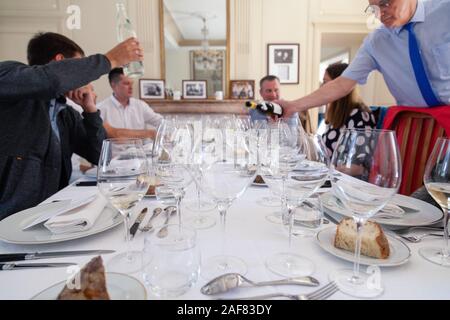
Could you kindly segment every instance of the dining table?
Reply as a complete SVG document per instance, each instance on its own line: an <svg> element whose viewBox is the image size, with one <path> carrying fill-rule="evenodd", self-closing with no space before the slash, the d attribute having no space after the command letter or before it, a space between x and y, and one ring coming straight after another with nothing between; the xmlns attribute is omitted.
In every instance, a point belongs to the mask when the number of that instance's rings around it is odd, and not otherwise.
<svg viewBox="0 0 450 320"><path fill-rule="evenodd" d="M265 265L266 259L275 253L289 250L288 230L284 225L270 222L266 219L267 215L281 208L268 205L263 202L263 198L272 195L268 187L257 185L250 185L242 196L233 202L227 213L224 252L240 258L247 264L248 270L245 276L254 281L269 281L283 278L268 270ZM376 272L384 287L384 292L375 299L390 300L445 300L450 299L450 269L429 262L421 257L417 251L424 246L443 245L443 239L439 237L428 237L417 243L407 242L395 236L394 230L385 232L402 243L408 252L407 257L397 264L375 268L361 264L361 272ZM0 253L61 251L98 249L113 250L117 253L124 252L126 248L122 223L117 223L101 231L58 241L49 232L48 241L32 241L25 244L7 239L0 233ZM321 286L329 284L331 274L338 269L351 269L354 263L324 249L317 235L325 229L333 233L336 226L333 222L342 218L335 213L327 213L317 229L316 235L305 237L293 236L291 250L311 260L314 264L314 271L311 275L319 281ZM50 286L67 279L71 271L67 268L43 268L35 269L0 271L0 300L21 299L29 300ZM238 288L229 292L215 295L206 295L201 293L201 289L210 279L203 277L200 266L200 275L194 285L184 294L169 299L182 300L237 299L245 297L281 292L294 294L309 293L318 288L297 285ZM222 237L218 208L205 213L216 220L216 224L210 228L197 230L197 245L201 253L201 262L221 253ZM51 203L69 195L77 197L96 192L98 187L73 183L49 198L43 203ZM166 206L154 197L146 197L133 209L132 222L145 206L151 213L155 208ZM82 267L91 260L93 256L72 256L37 260L31 262L72 262ZM196 199L195 187L192 183L182 203L182 219L192 217L196 212L187 208L186 203L195 203ZM131 250L142 251L147 233L138 230L131 241ZM327 299L331 300L358 299L338 291ZM146 299L153 300L163 299L146 287ZM142 270L130 275L145 287ZM106 254L102 256L108 273L108 261L114 254ZM427 210L440 210L430 205L424 203ZM321 194L326 194L331 189L320 189ZM161 220L155 219L155 224L162 223L162 216Z"/></svg>

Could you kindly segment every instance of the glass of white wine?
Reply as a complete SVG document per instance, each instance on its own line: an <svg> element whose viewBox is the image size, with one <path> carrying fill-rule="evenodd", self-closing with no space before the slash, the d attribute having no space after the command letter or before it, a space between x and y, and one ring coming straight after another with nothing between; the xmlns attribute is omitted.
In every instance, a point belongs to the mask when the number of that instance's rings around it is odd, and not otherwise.
<svg viewBox="0 0 450 320"><path fill-rule="evenodd" d="M109 272L132 273L139 271L141 267L141 252L130 250L129 216L132 210L142 199L147 191L150 181L149 167L142 143L141 139L108 139L103 142L102 149L98 165L97 178L99 191L101 192L113 207L117 209L124 217L125 233L127 248L126 252L115 256L110 260L107 266Z"/></svg>
<svg viewBox="0 0 450 320"><path fill-rule="evenodd" d="M449 219L450 187L450 139L446 138L438 138L435 146L428 160L424 175L424 183L428 192L437 202L441 207L443 211L444 237L444 245L442 248L438 247L425 247L420 249L419 252L422 257L431 262L446 267L450 267L449 229L448 228Z"/></svg>

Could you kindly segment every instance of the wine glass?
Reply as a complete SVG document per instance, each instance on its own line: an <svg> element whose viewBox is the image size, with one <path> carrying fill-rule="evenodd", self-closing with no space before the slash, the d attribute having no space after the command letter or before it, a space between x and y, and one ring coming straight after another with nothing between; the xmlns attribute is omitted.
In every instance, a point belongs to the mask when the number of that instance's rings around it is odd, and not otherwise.
<svg viewBox="0 0 450 320"><path fill-rule="evenodd" d="M283 120L277 123L270 133L269 152L265 158L261 161L261 169L264 174L264 179L274 192L281 195L283 204L283 214L282 218L283 224L288 226L289 234L289 248L288 252L277 253L269 257L266 261L266 267L271 271L279 275L290 277L305 276L314 272L314 264L308 259L293 252L292 247L293 212L298 205L305 199L313 193L322 185L328 174L328 167L325 161L326 157L326 149L319 150L314 144L309 145L308 138L300 124L291 124ZM307 158L316 161L320 160L322 165L322 170L312 173L303 174L293 170ZM312 158L319 153L322 153L322 158Z"/></svg>
<svg viewBox="0 0 450 320"><path fill-rule="evenodd" d="M444 235L444 245L442 248L436 247L425 247L420 249L419 253L422 257L431 262L446 267L450 267L449 233L448 225L449 221L450 186L450 139L446 138L438 138L427 163L424 175L424 183L427 190L441 207L443 211Z"/></svg>
<svg viewBox="0 0 450 320"><path fill-rule="evenodd" d="M353 270L340 270L331 275L341 291L353 296L365 298L375 297L381 294L384 290L381 283L373 284L369 282L371 275L359 272L362 231L364 223L387 204L387 203L397 192L401 182L401 163L398 145L394 131L386 130L359 130L351 129L342 133L332 157L330 171L333 193L344 205L346 209L350 210L356 225L357 237L355 248L354 266Z"/></svg>
<svg viewBox="0 0 450 320"><path fill-rule="evenodd" d="M140 252L130 250L129 225L130 211L141 201L148 189L150 182L149 168L141 139L108 139L103 141L102 149L98 165L97 176L98 187L101 194L103 194L110 204L120 212L124 216L125 238L127 244L127 248L126 252L115 256L109 261L108 266L109 271L124 273L134 273L140 269Z"/></svg>
<svg viewBox="0 0 450 320"><path fill-rule="evenodd" d="M202 276L209 279L225 273L238 273L245 274L247 270L246 263L240 258L224 254L225 250L225 235L226 217L228 209L235 200L244 193L256 176L256 150L250 146L250 128L248 120L229 117L221 122L210 122L207 128L202 132L203 138L193 151L194 162L199 164L202 175L201 185L197 178L196 182L200 188L216 202L221 217L222 237L221 255L210 258L202 265Z"/></svg>
<svg viewBox="0 0 450 320"><path fill-rule="evenodd" d="M176 119L170 120L163 120L158 129L154 144L153 153L154 154L153 161L157 177L167 190L171 190L175 199L179 221L179 225L182 225L181 202L185 194L185 190L193 180L193 178L188 169L193 142L193 133L191 128L183 122Z"/></svg>

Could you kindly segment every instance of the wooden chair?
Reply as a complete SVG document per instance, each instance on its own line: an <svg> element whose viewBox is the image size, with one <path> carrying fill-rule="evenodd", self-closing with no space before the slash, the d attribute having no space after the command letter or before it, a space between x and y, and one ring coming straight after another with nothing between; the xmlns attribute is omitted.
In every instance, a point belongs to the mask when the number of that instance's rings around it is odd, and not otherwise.
<svg viewBox="0 0 450 320"><path fill-rule="evenodd" d="M403 111L395 110L395 108L402 108L404 107L393 107L387 112L396 112L395 116L390 123L383 128L396 131L398 141L402 160L402 182L400 188L399 193L405 195L409 195L422 186L425 167L429 156L432 151L438 137L447 136L446 131L442 125L442 119L438 122L432 112L428 114L429 108L419 108L422 109L428 109L424 112L410 111L411 108L403 108L409 111ZM450 121L449 117L447 121Z"/></svg>

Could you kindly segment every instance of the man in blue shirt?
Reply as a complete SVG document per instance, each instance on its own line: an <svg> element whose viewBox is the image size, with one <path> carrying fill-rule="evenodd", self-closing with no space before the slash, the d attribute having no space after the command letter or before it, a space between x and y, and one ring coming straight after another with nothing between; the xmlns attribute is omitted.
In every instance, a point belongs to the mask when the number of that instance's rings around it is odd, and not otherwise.
<svg viewBox="0 0 450 320"><path fill-rule="evenodd" d="M369 0L369 8L378 14L383 25L368 36L361 47L356 56L342 76L328 83L309 95L294 101L276 101L284 107L284 116L288 117L294 113L332 102L346 95L358 84L365 84L368 76L372 71L377 70L382 73L389 89L395 98L398 105L423 107L441 105L450 105L450 20L448 16L450 9L450 0ZM428 99L421 85L424 77L429 87L428 93L434 95L435 99ZM418 48L415 61L412 54L413 40Z"/></svg>
<svg viewBox="0 0 450 320"><path fill-rule="evenodd" d="M264 101L272 101L280 99L280 81L278 77L273 75L267 75L261 79L259 83L260 87L260 95ZM267 115L262 113L258 110L254 109L250 109L250 114L252 121L261 120L267 120ZM298 123L298 113L294 113L289 119L289 123L292 125ZM302 120L302 125L304 126ZM306 115L305 120L306 122Z"/></svg>

